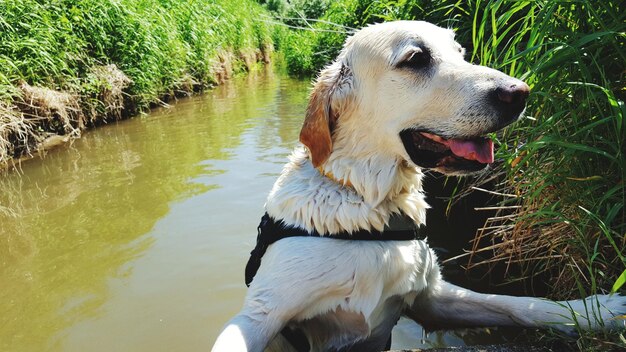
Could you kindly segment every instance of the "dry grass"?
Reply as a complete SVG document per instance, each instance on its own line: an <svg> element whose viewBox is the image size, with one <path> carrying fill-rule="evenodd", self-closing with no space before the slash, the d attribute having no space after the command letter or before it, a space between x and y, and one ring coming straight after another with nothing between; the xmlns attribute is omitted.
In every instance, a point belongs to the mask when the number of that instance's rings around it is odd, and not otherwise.
<svg viewBox="0 0 626 352"><path fill-rule="evenodd" d="M265 43L261 46L260 51L260 55L261 56L257 55L257 61L262 62L268 65L271 61L271 55L273 51L274 53L274 47L273 45L270 41L269 43Z"/></svg>
<svg viewBox="0 0 626 352"><path fill-rule="evenodd" d="M544 189L539 197L529 196L522 180L516 183L503 182L497 186L498 192L489 191L476 186L470 188L475 191L489 192L499 197L499 205L485 208L484 210L495 210L495 215L489 218L482 228L478 229L470 251L462 256L469 256L467 270L482 266L493 267L505 264L507 273L510 267L516 267L516 279L525 280L544 273L549 273L543 277L550 277L551 297L567 300L580 294L574 291L576 287L583 287L587 290L596 287L598 281L611 281L615 272L619 272L622 265L622 253L626 245L626 236L620 236L606 226L583 208L566 213L546 211L546 203L557 204L561 197L557 188ZM592 232L581 231L580 224L589 222L591 217L591 222L596 222L597 230ZM609 277L597 276L606 273ZM502 179L503 175L493 176Z"/></svg>
<svg viewBox="0 0 626 352"><path fill-rule="evenodd" d="M92 68L91 72L93 76L98 82L98 88L97 99L102 105L104 109L103 114L95 114L90 116L90 123L94 123L98 116L106 118L107 120L111 119L118 120L122 118L122 113L125 107L124 100L124 89L128 88L132 83L131 79L114 64L110 64L103 66L96 66Z"/></svg>
<svg viewBox="0 0 626 352"><path fill-rule="evenodd" d="M215 59L212 65L211 76L214 77L215 84L223 84L226 80L230 79L234 71L233 66L233 62L235 58L233 52L223 50L219 50Z"/></svg>
<svg viewBox="0 0 626 352"><path fill-rule="evenodd" d="M78 137L85 126L85 118L79 103L79 97L70 93L57 91L42 87L33 86L21 81L18 86L19 90L19 96L14 98L15 105L0 104L0 167L7 167L12 159L24 156L28 157L52 145L50 137L61 135L71 138Z"/></svg>
<svg viewBox="0 0 626 352"><path fill-rule="evenodd" d="M43 87L32 86L25 82L20 82L19 87L21 91L21 99L17 100L17 105L20 110L33 125L39 130L50 131L60 135L65 135L80 136L80 130L85 128L85 117L81 108L80 103L79 96L71 93L58 91Z"/></svg>
<svg viewBox="0 0 626 352"><path fill-rule="evenodd" d="M175 95L189 95L194 92L200 90L202 87L201 83L195 79L191 74L185 74L176 82L175 87Z"/></svg>
<svg viewBox="0 0 626 352"><path fill-rule="evenodd" d="M25 152L29 153L29 146L34 145L36 140L32 126L24 117L25 116L14 107L0 103L0 168L8 164L11 159Z"/></svg>
<svg viewBox="0 0 626 352"><path fill-rule="evenodd" d="M257 57L261 55L256 53L260 53L259 49L248 48L250 49L241 50L239 54L242 60L244 65L247 70L251 69L253 65L257 62Z"/></svg>

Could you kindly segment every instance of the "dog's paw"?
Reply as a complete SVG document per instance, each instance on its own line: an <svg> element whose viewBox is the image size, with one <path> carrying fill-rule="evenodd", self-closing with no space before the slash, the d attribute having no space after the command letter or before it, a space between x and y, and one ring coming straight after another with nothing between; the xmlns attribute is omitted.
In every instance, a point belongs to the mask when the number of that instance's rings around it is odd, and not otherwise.
<svg viewBox="0 0 626 352"><path fill-rule="evenodd" d="M609 313L603 317L606 326L610 328L626 329L626 296L619 294L615 294L613 295L602 295L599 301L603 303L602 305Z"/></svg>
<svg viewBox="0 0 626 352"><path fill-rule="evenodd" d="M583 300L577 301L578 305L575 309L575 314L573 314L573 319L577 326L583 329L601 330L606 329L610 330L617 329L626 329L626 296L618 294L612 295L595 295L587 297Z"/></svg>

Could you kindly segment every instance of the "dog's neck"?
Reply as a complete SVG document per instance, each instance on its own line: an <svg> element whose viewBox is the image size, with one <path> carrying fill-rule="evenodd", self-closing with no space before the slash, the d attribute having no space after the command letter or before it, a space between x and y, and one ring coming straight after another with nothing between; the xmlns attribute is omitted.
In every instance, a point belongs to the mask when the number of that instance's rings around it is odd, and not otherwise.
<svg viewBox="0 0 626 352"><path fill-rule="evenodd" d="M393 213L402 212L419 224L424 224L428 206L423 196L421 181L422 174L418 169L407 166L404 161L373 156L368 158L332 157L323 165L323 172L313 166L304 148L298 148L291 156L289 162L284 168L268 197L266 204L266 209L270 216L284 221L288 224L322 233L331 234L346 231L350 232L362 229L375 229L381 231ZM325 173L332 173L333 178L328 177ZM348 179L351 185L345 184Z"/></svg>

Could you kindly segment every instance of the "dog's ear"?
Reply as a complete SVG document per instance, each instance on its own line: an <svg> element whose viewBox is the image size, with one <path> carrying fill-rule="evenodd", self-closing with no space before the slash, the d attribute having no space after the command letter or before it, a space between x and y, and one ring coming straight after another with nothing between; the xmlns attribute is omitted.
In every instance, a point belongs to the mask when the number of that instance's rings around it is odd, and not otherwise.
<svg viewBox="0 0 626 352"><path fill-rule="evenodd" d="M332 151L332 133L340 113L342 103L338 100L345 101L345 95L341 87L346 85L346 78L351 75L347 67L339 62L335 62L323 70L317 80L311 93L303 126L300 135L300 140L308 149L310 153L312 164L317 167L323 164L329 157Z"/></svg>

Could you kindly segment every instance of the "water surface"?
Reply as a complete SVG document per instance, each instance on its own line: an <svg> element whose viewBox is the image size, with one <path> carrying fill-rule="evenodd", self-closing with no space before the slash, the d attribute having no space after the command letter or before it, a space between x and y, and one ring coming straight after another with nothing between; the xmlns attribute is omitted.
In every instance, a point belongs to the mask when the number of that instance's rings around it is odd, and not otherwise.
<svg viewBox="0 0 626 352"><path fill-rule="evenodd" d="M243 270L254 241L265 198L296 141L306 105L309 82L290 79L267 72L257 72L195 97L181 100L170 107L156 109L145 115L90 131L70 146L52 151L42 160L32 160L0 178L0 351L209 351L221 327L241 306L245 292ZM425 340L419 325L402 319L394 333L394 348L457 345L501 341L507 339L488 330L431 334Z"/></svg>

